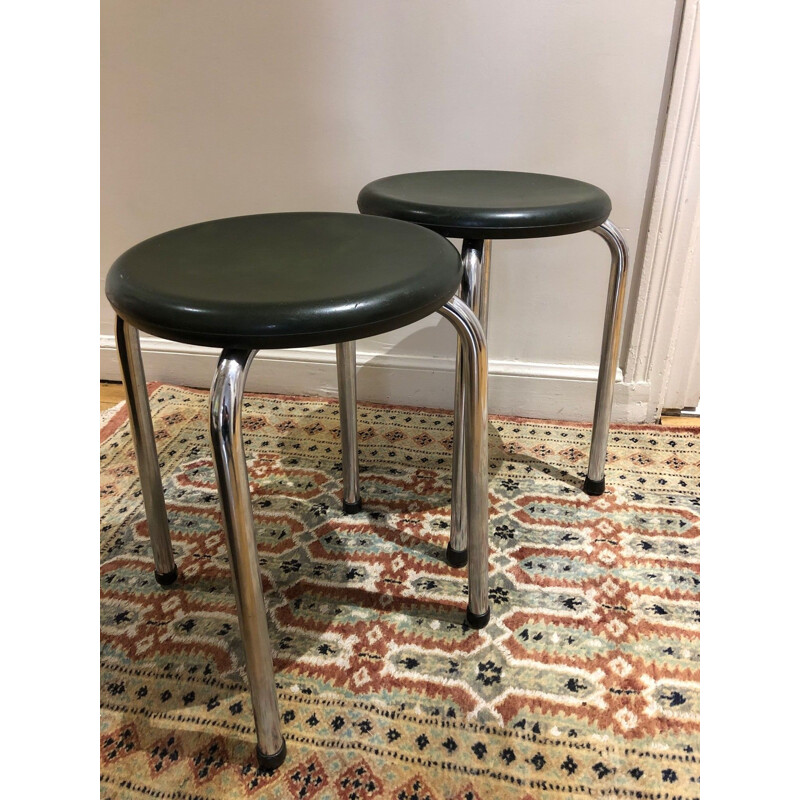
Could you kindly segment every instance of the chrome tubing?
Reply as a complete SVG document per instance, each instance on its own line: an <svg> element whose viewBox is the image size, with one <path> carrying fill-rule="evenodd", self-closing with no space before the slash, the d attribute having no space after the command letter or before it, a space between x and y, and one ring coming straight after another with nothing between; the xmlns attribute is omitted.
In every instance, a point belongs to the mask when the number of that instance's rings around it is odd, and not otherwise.
<svg viewBox="0 0 800 800"><path fill-rule="evenodd" d="M280 723L265 605L262 590L241 424L241 418L245 379L256 351L228 349L221 353L210 394L210 430L216 476L233 577L233 584L254 713L259 765L266 769L276 769L286 756L286 746L280 731Z"/></svg>
<svg viewBox="0 0 800 800"><path fill-rule="evenodd" d="M463 567L467 562L467 534L465 512L466 503L463 450L463 420L465 398L464 385L465 380L461 340L459 336L456 354L453 445L451 534L447 552L447 562L454 567ZM488 322L488 300L491 251L491 240L464 240L462 244L462 256L463 270L460 297L478 318L485 336Z"/></svg>
<svg viewBox="0 0 800 800"><path fill-rule="evenodd" d="M601 495L605 490L605 464L613 399L615 376L619 355L625 291L629 258L628 248L620 232L611 221L607 220L603 225L592 230L608 244L612 258L605 314L605 319L592 431L592 437L587 476L584 483L584 491L590 495Z"/></svg>
<svg viewBox="0 0 800 800"><path fill-rule="evenodd" d="M342 455L343 481L343 509L345 514L353 514L361 511L362 505L360 494L358 454L357 425L356 349L356 343L352 341L337 343L336 352Z"/></svg>
<svg viewBox="0 0 800 800"><path fill-rule="evenodd" d="M468 563L468 586L469 592L467 620L472 628L481 628L488 624L490 614L488 591L488 415L487 397L488 377L488 359L485 335L478 319L466 303L456 296L438 311L452 323L456 330L463 348L465 399L463 419L464 440L463 457L466 495L466 516ZM454 499L459 485L453 484Z"/></svg>
<svg viewBox="0 0 800 800"><path fill-rule="evenodd" d="M138 330L117 316L116 321L116 340L128 407L131 431L137 462L148 528L154 559L156 581L162 585L169 585L177 579L177 568L174 560L153 427L141 354Z"/></svg>

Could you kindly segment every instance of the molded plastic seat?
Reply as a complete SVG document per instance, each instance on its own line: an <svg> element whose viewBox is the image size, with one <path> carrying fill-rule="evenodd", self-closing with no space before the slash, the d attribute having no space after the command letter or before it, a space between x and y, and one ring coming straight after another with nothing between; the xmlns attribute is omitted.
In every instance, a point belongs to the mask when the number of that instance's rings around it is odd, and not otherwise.
<svg viewBox="0 0 800 800"><path fill-rule="evenodd" d="M307 346L344 342L379 334L411 323L440 309L458 290L463 267L457 251L449 242L424 228L390 219L338 213L281 213L237 217L200 223L160 234L132 247L116 260L106 278L106 295L117 313L134 327L160 337L198 345L255 349Z"/></svg>
<svg viewBox="0 0 800 800"><path fill-rule="evenodd" d="M447 237L490 239L533 238L571 234L595 228L607 220L611 211L611 200L605 192L592 184L567 178L543 174L501 171L459 170L409 173L381 178L366 185L358 195L358 207L362 214L388 217L418 224Z"/></svg>

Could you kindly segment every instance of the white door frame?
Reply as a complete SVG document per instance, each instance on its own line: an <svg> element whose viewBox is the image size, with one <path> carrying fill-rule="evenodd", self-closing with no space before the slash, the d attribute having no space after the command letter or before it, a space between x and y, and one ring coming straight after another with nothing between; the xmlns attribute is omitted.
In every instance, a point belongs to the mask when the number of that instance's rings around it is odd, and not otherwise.
<svg viewBox="0 0 800 800"><path fill-rule="evenodd" d="M699 394L699 382L686 378L697 374L696 354L699 337L697 262L699 221L699 0L685 0L660 160L648 227L638 295L632 302L633 317L629 350L623 367L624 383L649 386L646 421L657 421L668 395L670 404L697 405L680 398L692 398L695 391Z"/></svg>

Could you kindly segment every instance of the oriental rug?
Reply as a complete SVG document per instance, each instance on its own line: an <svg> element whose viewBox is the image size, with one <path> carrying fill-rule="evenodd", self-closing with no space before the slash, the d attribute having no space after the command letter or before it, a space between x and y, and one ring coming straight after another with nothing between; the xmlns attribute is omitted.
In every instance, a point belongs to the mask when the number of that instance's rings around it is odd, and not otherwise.
<svg viewBox="0 0 800 800"><path fill-rule="evenodd" d="M682 800L699 797L699 430L615 425L610 435L606 494L590 499L580 489L588 458L591 426L495 416L490 422L490 624L478 632L465 626L466 574L443 561L448 539L452 418L449 412L361 404L358 412L364 511L352 516L342 515L338 404L326 399L249 395L244 410L245 443L287 759L272 775L257 768L253 722L207 432L207 392L153 384L151 400L179 580L166 589L156 583L125 405L105 417L101 438L101 796L111 798L286 798L312 800L413 800L612 797Z"/></svg>

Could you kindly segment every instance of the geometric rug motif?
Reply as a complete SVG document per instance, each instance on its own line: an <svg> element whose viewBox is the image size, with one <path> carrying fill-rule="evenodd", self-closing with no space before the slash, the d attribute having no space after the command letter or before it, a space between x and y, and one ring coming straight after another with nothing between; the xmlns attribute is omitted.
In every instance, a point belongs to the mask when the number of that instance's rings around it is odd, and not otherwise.
<svg viewBox="0 0 800 800"><path fill-rule="evenodd" d="M243 424L260 563L287 758L274 774L257 769L255 734L207 430L208 392L152 383L151 406L179 580L167 589L157 585L125 405L105 420L101 433L101 796L111 798L306 798L310 800L497 798L635 797L674 800L699 797L699 430L643 426L612 426L603 497L588 497L581 492L591 437L590 425L494 416L490 419L490 624L478 632L465 625L466 573L444 563L449 530L452 412L360 404L358 426L363 512L348 517L341 512L341 457L338 404L328 399L246 395Z"/></svg>

